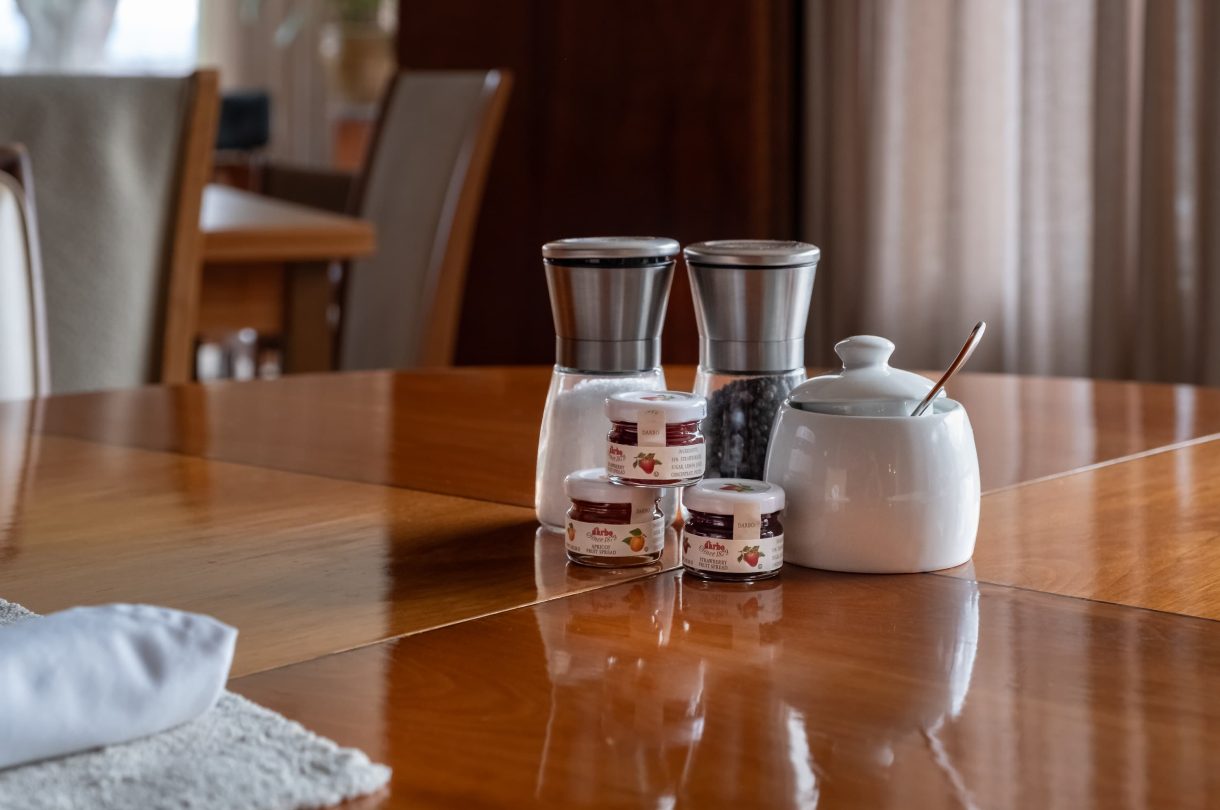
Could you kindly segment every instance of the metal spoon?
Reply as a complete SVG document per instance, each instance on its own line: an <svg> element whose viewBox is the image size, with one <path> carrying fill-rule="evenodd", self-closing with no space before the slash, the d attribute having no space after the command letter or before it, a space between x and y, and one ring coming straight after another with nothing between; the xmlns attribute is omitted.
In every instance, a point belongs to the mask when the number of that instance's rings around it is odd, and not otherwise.
<svg viewBox="0 0 1220 810"><path fill-rule="evenodd" d="M948 368L932 387L928 393L912 412L910 416L921 416L931 404L935 397L941 392L948 381L970 357L984 333L986 328L985 322L980 321L974 327L957 356Z"/></svg>

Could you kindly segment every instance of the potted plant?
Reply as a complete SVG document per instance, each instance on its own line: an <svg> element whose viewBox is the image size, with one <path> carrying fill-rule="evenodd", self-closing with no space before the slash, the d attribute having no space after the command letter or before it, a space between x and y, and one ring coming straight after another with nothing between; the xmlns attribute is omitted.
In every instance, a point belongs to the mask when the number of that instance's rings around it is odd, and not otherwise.
<svg viewBox="0 0 1220 810"><path fill-rule="evenodd" d="M327 19L322 28L320 48L332 92L343 102L360 105L376 105L396 67L394 48L395 4L387 0L328 0L326 4Z"/></svg>

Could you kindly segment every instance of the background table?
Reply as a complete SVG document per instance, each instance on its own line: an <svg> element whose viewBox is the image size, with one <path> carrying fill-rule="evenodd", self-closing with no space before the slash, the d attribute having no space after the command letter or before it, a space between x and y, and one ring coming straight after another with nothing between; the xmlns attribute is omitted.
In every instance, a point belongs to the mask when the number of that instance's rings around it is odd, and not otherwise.
<svg viewBox="0 0 1220 810"><path fill-rule="evenodd" d="M331 301L331 284L325 263L367 256L375 250L375 233L371 222L290 203L214 183L205 188L201 212L204 263L198 330L206 337L214 337L249 327L264 335L281 336L286 369L296 371L324 370L330 367L331 337L328 312Z"/></svg>
<svg viewBox="0 0 1220 810"><path fill-rule="evenodd" d="M275 381L155 388L0 404L0 595L41 611L111 600L149 601L212 613L241 629L232 688L395 767L392 791L367 806L579 805L910 806L1084 806L1205 805L1220 780L1220 589L1220 392L1189 387L965 374L951 386L976 425L985 491L978 549L972 564L936 574L885 577L828 574L788 566L777 580L754 587L699 585L677 573L674 542L660 567L608 573L564 564L561 538L538 530L531 511L533 454L549 370L502 368L293 377ZM671 384L688 386L692 370L672 368Z"/></svg>

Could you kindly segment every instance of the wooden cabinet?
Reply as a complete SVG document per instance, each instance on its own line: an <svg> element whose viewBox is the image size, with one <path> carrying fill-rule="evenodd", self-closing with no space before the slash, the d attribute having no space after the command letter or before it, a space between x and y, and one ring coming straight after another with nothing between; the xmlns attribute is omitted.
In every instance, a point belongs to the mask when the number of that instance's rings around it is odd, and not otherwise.
<svg viewBox="0 0 1220 810"><path fill-rule="evenodd" d="M794 238L796 217L796 123L799 4L791 0L708 2L701 0L506 0L490 4L481 0L401 0L399 62L406 69L508 68L515 76L514 91L492 167L472 254L457 355L459 363L552 362L553 330L538 250L544 241L567 236L632 233L671 236L684 243L713 238ZM678 267L663 343L666 363L697 360L697 335L685 270Z"/></svg>

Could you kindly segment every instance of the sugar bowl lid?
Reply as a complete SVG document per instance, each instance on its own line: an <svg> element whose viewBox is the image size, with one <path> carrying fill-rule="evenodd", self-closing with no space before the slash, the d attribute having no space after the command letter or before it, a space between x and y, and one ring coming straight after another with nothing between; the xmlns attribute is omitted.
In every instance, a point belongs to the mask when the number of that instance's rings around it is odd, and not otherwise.
<svg viewBox="0 0 1220 810"><path fill-rule="evenodd" d="M890 367L888 360L896 346L886 338L865 335L846 338L835 345L835 350L844 365L840 372L815 377L794 388L788 399L789 405L800 410L847 415L872 416L908 416L933 386L932 381L912 372Z"/></svg>
<svg viewBox="0 0 1220 810"><path fill-rule="evenodd" d="M747 504L756 504L763 515L781 511L785 505L785 492L780 486L767 482L749 479L712 478L704 480L683 492L683 505L690 509L711 514L733 515L737 506Z"/></svg>
<svg viewBox="0 0 1220 810"><path fill-rule="evenodd" d="M613 421L632 422L639 422L641 415L648 411L660 412L666 424L679 424L702 419L706 414L706 399L701 395L678 391L642 391L614 394L606 400L606 416Z"/></svg>

